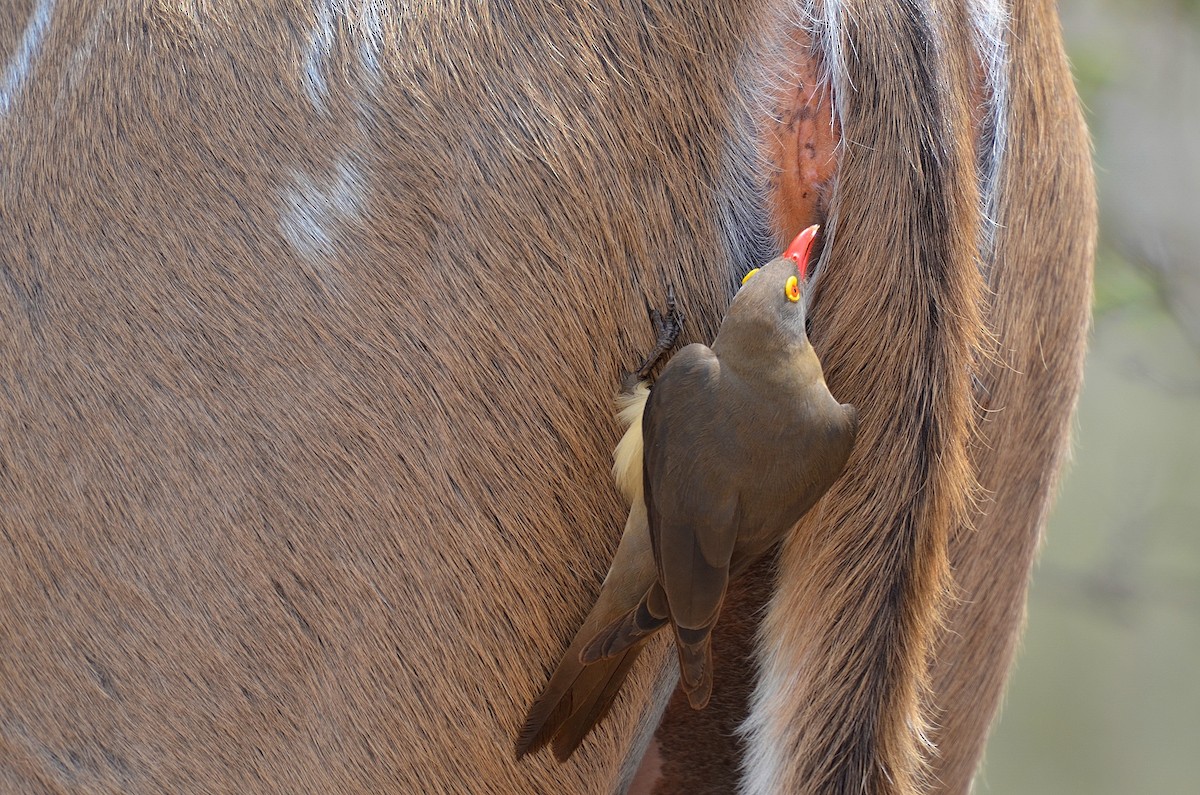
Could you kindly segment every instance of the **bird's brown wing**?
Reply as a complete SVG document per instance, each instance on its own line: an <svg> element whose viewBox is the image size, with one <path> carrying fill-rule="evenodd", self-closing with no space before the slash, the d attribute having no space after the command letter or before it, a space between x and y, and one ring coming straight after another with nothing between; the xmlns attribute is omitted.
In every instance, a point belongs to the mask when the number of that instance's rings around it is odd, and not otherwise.
<svg viewBox="0 0 1200 795"><path fill-rule="evenodd" d="M645 497L655 561L676 633L685 688L706 690L711 672L708 653L708 635L717 618L729 578L729 566L737 534L737 477L731 477L726 423L717 410L716 392L719 385L720 365L713 351L702 345L690 345L673 358L652 389L643 421Z"/></svg>

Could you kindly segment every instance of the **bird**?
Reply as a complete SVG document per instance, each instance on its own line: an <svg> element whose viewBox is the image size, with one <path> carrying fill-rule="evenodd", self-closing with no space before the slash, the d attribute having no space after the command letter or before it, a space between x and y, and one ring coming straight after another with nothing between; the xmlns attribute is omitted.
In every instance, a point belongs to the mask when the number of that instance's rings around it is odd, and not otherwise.
<svg viewBox="0 0 1200 795"><path fill-rule="evenodd" d="M670 625L679 659L680 683L694 709L707 706L713 686L712 635L729 583L785 537L839 477L852 451L859 424L854 406L837 402L826 385L820 362L808 339L803 289L817 225L801 231L783 256L747 273L724 318L712 346L690 343L669 360L653 385L638 380L618 397L619 420L629 425L614 452L613 477L630 507L624 531L598 597L543 690L531 705L515 745L518 759L550 743L559 762L567 760L608 711L635 660L653 635Z"/></svg>

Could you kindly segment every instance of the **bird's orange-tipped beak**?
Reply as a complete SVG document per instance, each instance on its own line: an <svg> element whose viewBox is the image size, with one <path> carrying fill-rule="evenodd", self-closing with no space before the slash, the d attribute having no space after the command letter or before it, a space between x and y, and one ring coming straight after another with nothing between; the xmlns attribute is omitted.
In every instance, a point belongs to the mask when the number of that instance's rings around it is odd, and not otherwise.
<svg viewBox="0 0 1200 795"><path fill-rule="evenodd" d="M794 240L782 257L792 259L796 263L800 279L803 280L806 276L807 267L813 244L820 225L812 225L801 232Z"/></svg>

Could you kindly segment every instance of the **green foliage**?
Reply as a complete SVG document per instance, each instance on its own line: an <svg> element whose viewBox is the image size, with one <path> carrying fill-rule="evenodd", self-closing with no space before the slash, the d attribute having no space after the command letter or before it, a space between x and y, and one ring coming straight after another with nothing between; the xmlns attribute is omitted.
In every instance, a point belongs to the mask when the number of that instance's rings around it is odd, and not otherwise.
<svg viewBox="0 0 1200 795"><path fill-rule="evenodd" d="M1098 316L1120 309L1136 309L1148 312L1165 312L1156 282L1146 272L1134 266L1102 239L1098 248L1095 275L1093 312Z"/></svg>

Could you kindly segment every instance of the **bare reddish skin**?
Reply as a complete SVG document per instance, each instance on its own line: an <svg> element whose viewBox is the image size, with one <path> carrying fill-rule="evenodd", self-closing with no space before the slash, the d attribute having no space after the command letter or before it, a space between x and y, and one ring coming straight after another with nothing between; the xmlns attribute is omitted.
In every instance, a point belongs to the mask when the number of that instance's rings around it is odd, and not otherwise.
<svg viewBox="0 0 1200 795"><path fill-rule="evenodd" d="M768 198L775 230L786 241L800 230L823 220L826 213L829 195L837 165L836 152L841 133L832 116L832 104L828 88L820 85L815 65L809 58L797 60L791 88L779 96L777 119L765 130L760 146L777 169L770 181ZM792 51L799 53L808 53L808 41L799 30L792 33Z"/></svg>

